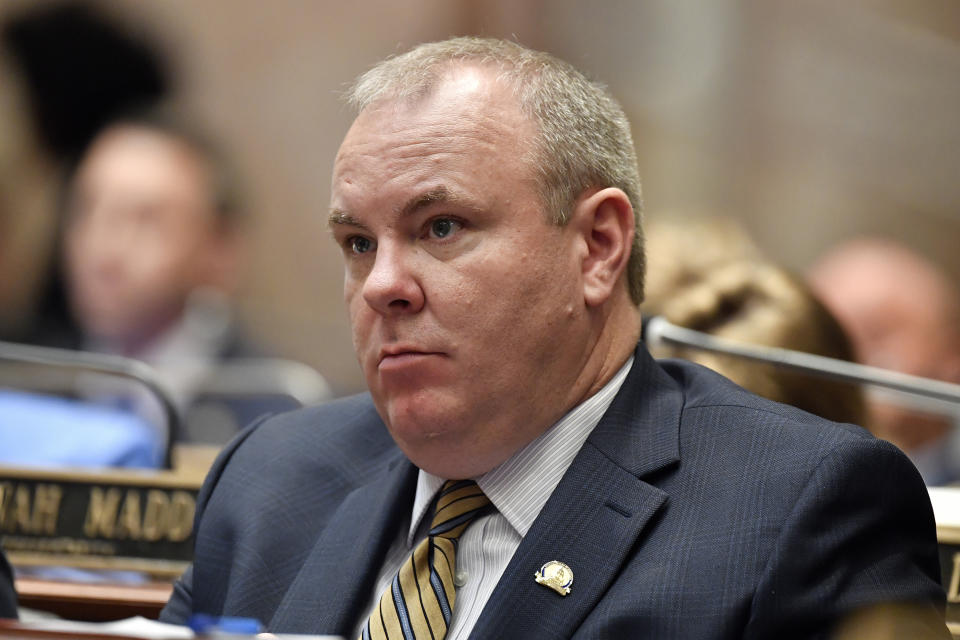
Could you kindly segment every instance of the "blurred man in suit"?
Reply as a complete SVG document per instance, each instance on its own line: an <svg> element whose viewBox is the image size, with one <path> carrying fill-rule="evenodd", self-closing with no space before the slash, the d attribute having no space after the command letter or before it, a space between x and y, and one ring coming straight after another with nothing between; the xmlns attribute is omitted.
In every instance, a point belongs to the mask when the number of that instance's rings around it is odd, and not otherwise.
<svg viewBox="0 0 960 640"><path fill-rule="evenodd" d="M464 38L424 45L380 64L360 79L351 94L360 111L335 158L330 225L345 258L345 294L356 351L371 393L261 423L233 442L214 465L198 504L195 563L179 582L161 618L181 623L193 612L256 617L272 631L370 638L822 638L844 616L874 603L910 603L917 613L904 621L914 635L945 636L933 519L921 479L902 453L857 427L841 425L751 395L713 372L685 362L656 363L639 342L644 269L636 160L626 117L611 95L564 62L509 42Z"/></svg>
<svg viewBox="0 0 960 640"><path fill-rule="evenodd" d="M941 270L925 258L902 245L888 239L864 237L855 239L834 248L818 260L810 271L809 279L815 291L843 325L854 345L857 359L865 364L954 383L960 383L960 290ZM958 409L954 407L914 408L906 401L894 402L879 395L870 404L868 426L876 436L891 441L910 455L928 484L939 485L960 481L960 434L957 430Z"/></svg>
<svg viewBox="0 0 960 640"><path fill-rule="evenodd" d="M171 113L150 110L116 119L96 136L83 155L72 179L67 200L63 244L65 276L70 307L83 333L76 340L57 345L136 358L153 366L180 409L186 412L207 380L222 361L259 355L236 324L230 298L237 286L240 270L242 206L238 185L230 164L206 135ZM181 439L225 443L242 426L265 411L291 408L291 402L278 398L274 401L234 399L226 409L234 413L234 421L186 421Z"/></svg>
<svg viewBox="0 0 960 640"><path fill-rule="evenodd" d="M98 135L83 156L70 186L64 235L65 266L71 307L84 332L83 346L92 350L116 353L157 363L204 354L212 357L224 349L232 337L223 318L207 319L219 313L203 309L200 320L191 316L194 295L213 292L228 293L235 282L238 265L237 201L220 174L213 152L178 123L150 115L118 120Z"/></svg>

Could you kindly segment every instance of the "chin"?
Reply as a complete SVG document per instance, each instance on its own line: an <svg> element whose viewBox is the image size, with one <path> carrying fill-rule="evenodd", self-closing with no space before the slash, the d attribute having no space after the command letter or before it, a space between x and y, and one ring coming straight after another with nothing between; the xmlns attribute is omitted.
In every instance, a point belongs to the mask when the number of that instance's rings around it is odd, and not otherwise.
<svg viewBox="0 0 960 640"><path fill-rule="evenodd" d="M81 323L86 334L100 340L111 341L120 341L125 335L124 327L118 325L114 323L103 321L85 319Z"/></svg>
<svg viewBox="0 0 960 640"><path fill-rule="evenodd" d="M470 450L462 451L452 443L448 443L437 440L421 441L413 446L409 443L397 443L406 456L416 467L434 475L448 479L460 479L477 477L487 470Z"/></svg>
<svg viewBox="0 0 960 640"><path fill-rule="evenodd" d="M452 430L449 423L440 419L436 416L419 414L409 414L405 413L400 416L391 414L388 421L389 430L397 442L408 443L413 446L418 446L422 443L436 443L442 441L452 435Z"/></svg>
<svg viewBox="0 0 960 640"><path fill-rule="evenodd" d="M381 412L394 439L399 443L408 443L413 446L417 446L421 443L435 443L447 439L455 434L457 425L462 425L464 420L456 418L456 412L443 410L442 404L435 399L418 399L414 402L404 401L393 401L386 404L386 411Z"/></svg>
<svg viewBox="0 0 960 640"><path fill-rule="evenodd" d="M435 386L420 385L420 386L406 388L378 386L373 395L375 403L388 425L395 425L406 431L401 425L419 425L419 430L424 431L441 433L445 431L444 425L457 416L457 393L451 389L439 389Z"/></svg>

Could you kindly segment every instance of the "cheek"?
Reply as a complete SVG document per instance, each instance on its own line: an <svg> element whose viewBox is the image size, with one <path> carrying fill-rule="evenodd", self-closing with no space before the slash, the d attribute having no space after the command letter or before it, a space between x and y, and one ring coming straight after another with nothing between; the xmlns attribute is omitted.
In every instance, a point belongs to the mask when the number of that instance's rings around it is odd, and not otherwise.
<svg viewBox="0 0 960 640"><path fill-rule="evenodd" d="M345 306L352 315L354 313L353 304L359 294L361 285L353 275L352 276L349 268L345 268L344 274L343 291Z"/></svg>
<svg viewBox="0 0 960 640"><path fill-rule="evenodd" d="M502 304L512 306L523 315L547 309L555 311L567 306L573 294L576 282L576 275L569 267L569 262L562 259L562 247L556 247L555 252L528 252L518 257L506 272L500 275L501 284L496 294ZM506 290L511 293L505 296Z"/></svg>
<svg viewBox="0 0 960 640"><path fill-rule="evenodd" d="M177 249L163 245L152 245L127 256L127 266L134 281L145 290L159 292L175 292L188 291L196 285L201 269L202 257L191 247Z"/></svg>
<svg viewBox="0 0 960 640"><path fill-rule="evenodd" d="M92 234L79 227L74 227L65 235L63 248L67 265L71 270L91 268L100 261L101 257L109 247L98 246Z"/></svg>
<svg viewBox="0 0 960 640"><path fill-rule="evenodd" d="M360 284L348 276L345 277L344 286L344 298L345 306L350 318L354 333L356 335L361 318L365 311L369 311L369 307L365 303L361 294L362 290Z"/></svg>
<svg viewBox="0 0 960 640"><path fill-rule="evenodd" d="M366 304L358 291L345 291L345 299L351 327L353 345L356 356L362 365L374 324L376 320L374 311Z"/></svg>
<svg viewBox="0 0 960 640"><path fill-rule="evenodd" d="M483 269L465 279L454 295L462 331L482 334L480 350L499 359L509 354L526 354L525 359L542 360L541 353L553 343L557 322L565 315L559 310L571 308L571 290L568 274L556 271L559 267L543 255L526 254L517 256L509 262L498 261L485 265Z"/></svg>
<svg viewBox="0 0 960 640"><path fill-rule="evenodd" d="M88 261L84 259L84 254L81 249L78 242L73 238L68 236L64 242L64 265L67 279L76 280L80 275L82 271L88 268Z"/></svg>

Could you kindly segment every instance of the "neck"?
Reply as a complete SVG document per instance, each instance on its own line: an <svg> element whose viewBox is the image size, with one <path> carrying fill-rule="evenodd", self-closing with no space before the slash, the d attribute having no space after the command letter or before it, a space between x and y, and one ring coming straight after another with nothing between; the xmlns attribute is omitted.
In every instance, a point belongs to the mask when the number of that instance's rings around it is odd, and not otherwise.
<svg viewBox="0 0 960 640"><path fill-rule="evenodd" d="M576 406L600 390L615 374L633 353L640 338L641 330L641 319L639 311L628 299L614 301L607 313L599 315L596 321L598 325L597 336L583 370L582 385L577 385L582 389L577 400L570 406Z"/></svg>
<svg viewBox="0 0 960 640"><path fill-rule="evenodd" d="M149 324L139 327L134 331L130 331L119 335L107 337L99 337L95 338L98 342L117 354L132 358L137 358L143 355L183 318L183 309L165 314L158 314Z"/></svg>

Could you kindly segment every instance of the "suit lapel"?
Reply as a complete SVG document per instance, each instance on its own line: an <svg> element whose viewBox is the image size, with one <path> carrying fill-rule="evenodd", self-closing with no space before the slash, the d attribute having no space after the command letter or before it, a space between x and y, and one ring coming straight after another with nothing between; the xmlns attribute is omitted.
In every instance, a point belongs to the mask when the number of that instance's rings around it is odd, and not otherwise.
<svg viewBox="0 0 960 640"><path fill-rule="evenodd" d="M642 545L641 532L669 497L664 492L640 479L679 461L678 439L682 394L674 381L656 364L641 345L636 354L634 365L613 403L575 459L515 553L471 634L472 638L522 637L526 640L569 638L602 598L631 551ZM564 597L535 582L534 574L546 561L561 560L572 568L574 579L570 594Z"/></svg>
<svg viewBox="0 0 960 640"><path fill-rule="evenodd" d="M398 453L398 460L370 482L350 493L328 522L303 566L284 597L269 625L270 631L292 633L334 633L350 635L362 615L387 551L396 534L398 523L408 522L418 470Z"/></svg>

